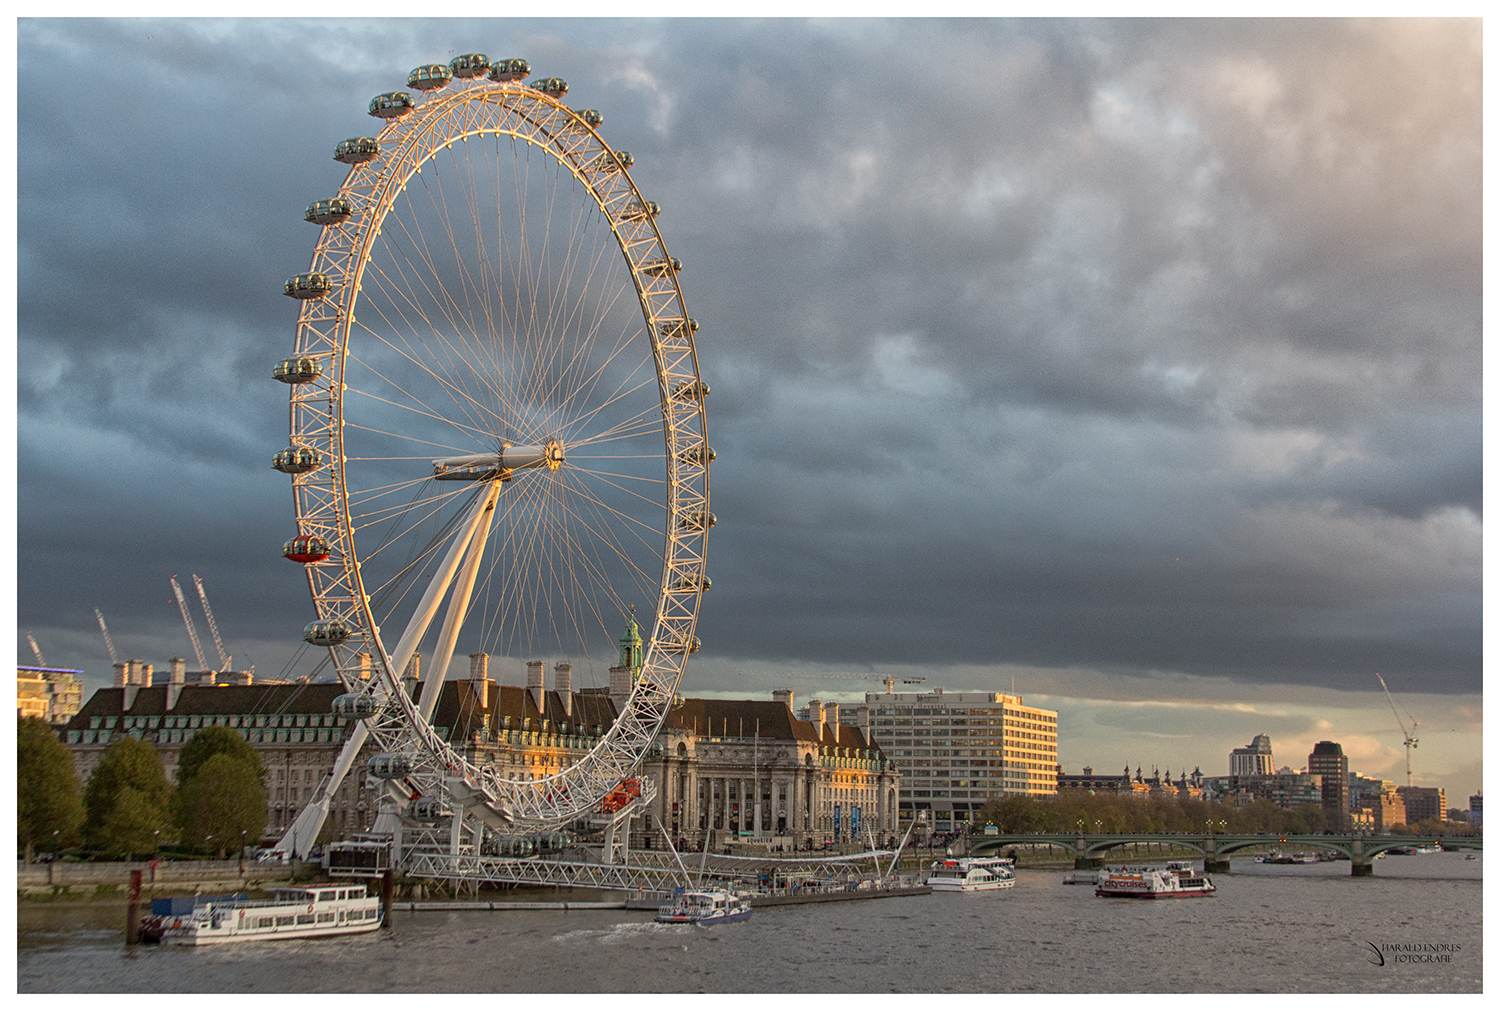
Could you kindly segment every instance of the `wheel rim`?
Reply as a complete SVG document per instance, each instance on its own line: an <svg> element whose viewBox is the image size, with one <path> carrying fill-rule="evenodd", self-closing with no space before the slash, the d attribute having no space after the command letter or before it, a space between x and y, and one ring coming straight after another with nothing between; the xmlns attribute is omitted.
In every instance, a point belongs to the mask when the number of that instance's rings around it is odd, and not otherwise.
<svg viewBox="0 0 1500 1011"><path fill-rule="evenodd" d="M292 385L291 448L317 452L316 467L292 476L300 535L323 537L330 555L306 566L319 622L341 622L349 637L328 647L345 687L374 696L377 712L368 725L382 751L406 756L421 795L455 793L505 809L524 825L555 825L587 811L637 765L662 724L691 652L705 574L709 450L697 354L674 263L622 155L601 141L593 116L523 83L474 79L434 93L378 132L379 155L353 166L336 198L317 204L321 236L304 286L295 354L323 366L314 378ZM532 781L467 764L399 685L413 636L404 633L434 572L454 585L448 606L470 647L515 658L550 657L599 673L611 664L620 615L633 603L649 609L641 673L613 727L585 758L561 773ZM479 532L447 576L443 565L470 524ZM467 579L474 585L466 618L453 602ZM436 618L417 642L433 640Z"/></svg>

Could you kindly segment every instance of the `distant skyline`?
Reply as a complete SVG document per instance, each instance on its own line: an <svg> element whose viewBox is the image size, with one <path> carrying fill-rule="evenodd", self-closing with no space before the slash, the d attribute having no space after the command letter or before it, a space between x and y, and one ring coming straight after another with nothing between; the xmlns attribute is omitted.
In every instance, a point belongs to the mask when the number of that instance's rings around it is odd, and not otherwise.
<svg viewBox="0 0 1500 1011"><path fill-rule="evenodd" d="M685 693L764 697L794 672L915 672L952 690L1010 691L1058 711L1065 767L1204 766L1267 731L1281 763L1301 766L1317 739L1338 739L1361 772L1405 781L1401 740L1374 671L1421 721L1416 781L1466 796L1482 786L1481 26L1472 20L580 20L19 20L17 31L17 662L33 662L24 634L34 632L49 663L85 669L90 687L109 683L109 662L92 613L99 606L121 651L159 665L191 651L166 580L202 576L229 652L264 676L309 674L298 635L311 613L305 582L278 549L293 530L288 482L268 465L286 438L286 390L268 372L291 348L296 310L279 287L307 264L315 240L301 209L338 188L337 140L374 132L368 98L403 85L410 67L471 51L528 58L537 74L566 77L569 103L603 110L607 140L634 153L633 177L653 200L697 319L715 462L710 576ZM610 643L576 677L602 681ZM524 676L517 656L494 666L512 684Z"/></svg>

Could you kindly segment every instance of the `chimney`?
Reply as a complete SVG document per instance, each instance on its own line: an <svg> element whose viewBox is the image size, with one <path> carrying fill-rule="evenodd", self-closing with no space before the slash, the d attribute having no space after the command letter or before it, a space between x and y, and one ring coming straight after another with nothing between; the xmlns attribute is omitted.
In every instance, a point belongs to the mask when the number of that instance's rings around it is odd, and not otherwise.
<svg viewBox="0 0 1500 1011"><path fill-rule="evenodd" d="M622 710L632 690L631 677L631 668L623 666L609 668L610 679L609 695L617 710Z"/></svg>
<svg viewBox="0 0 1500 1011"><path fill-rule="evenodd" d="M488 654L481 652L470 655L470 685L473 696L486 711L489 707L488 676Z"/></svg>
<svg viewBox="0 0 1500 1011"><path fill-rule="evenodd" d="M824 712L825 721L836 728L839 724L839 704L831 702L825 705Z"/></svg>
<svg viewBox="0 0 1500 1011"><path fill-rule="evenodd" d="M570 721L572 712L571 663L556 663L554 670L554 688L558 695L563 710L564 718Z"/></svg>
<svg viewBox="0 0 1500 1011"><path fill-rule="evenodd" d="M154 667L150 664L141 664L138 673L137 684L141 687L152 687Z"/></svg>
<svg viewBox="0 0 1500 1011"><path fill-rule="evenodd" d="M793 698L794 692L790 689L777 689L772 691L772 697L774 701L783 702L789 710L793 708Z"/></svg>
<svg viewBox="0 0 1500 1011"><path fill-rule="evenodd" d="M872 727L871 708L867 706L861 709L859 715L859 726L867 745L871 742Z"/></svg>
<svg viewBox="0 0 1500 1011"><path fill-rule="evenodd" d="M185 682L186 660L180 657L173 657L170 662L170 670L167 691L166 709L170 710L175 708Z"/></svg>
<svg viewBox="0 0 1500 1011"><path fill-rule="evenodd" d="M114 682L114 687L123 687L126 685L130 669L130 662L127 661L114 664L115 677Z"/></svg>
<svg viewBox="0 0 1500 1011"><path fill-rule="evenodd" d="M409 698L416 696L416 686L420 680L421 662L421 655L419 651L414 651L402 676L403 688Z"/></svg>
<svg viewBox="0 0 1500 1011"><path fill-rule="evenodd" d="M544 674L544 660L534 660L527 663L527 688L540 715L545 717Z"/></svg>
<svg viewBox="0 0 1500 1011"><path fill-rule="evenodd" d="M809 701L808 706L808 721L814 725L821 726L825 721L825 717L823 704L820 700L814 699Z"/></svg>
<svg viewBox="0 0 1500 1011"><path fill-rule="evenodd" d="M359 673L359 679L362 681L369 681L372 675L372 657L371 653L366 651L358 653Z"/></svg>
<svg viewBox="0 0 1500 1011"><path fill-rule="evenodd" d="M139 687L136 683L136 670L141 662L134 660L129 660L123 666L123 676L119 679L123 688L122 711L128 711L132 706Z"/></svg>

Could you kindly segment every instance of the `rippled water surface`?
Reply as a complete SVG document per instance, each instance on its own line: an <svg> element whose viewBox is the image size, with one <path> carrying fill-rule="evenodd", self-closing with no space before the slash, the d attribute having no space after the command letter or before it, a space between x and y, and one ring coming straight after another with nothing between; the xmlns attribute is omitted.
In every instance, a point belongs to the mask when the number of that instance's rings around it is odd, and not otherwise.
<svg viewBox="0 0 1500 1011"><path fill-rule="evenodd" d="M124 946L120 907L27 905L18 909L18 987L21 992L689 992L1480 992L1482 978L1480 861L1448 853L1382 859L1373 878L1352 879L1348 863L1270 867L1235 860L1235 873L1215 876L1218 892L1213 898L1153 902L1097 899L1089 887L1062 885L1063 871L1023 871L1010 891L762 908L744 923L708 928L656 925L648 913L606 910L395 914L393 929L350 939L245 943L199 949ZM1446 946L1446 960L1401 961L1392 946Z"/></svg>

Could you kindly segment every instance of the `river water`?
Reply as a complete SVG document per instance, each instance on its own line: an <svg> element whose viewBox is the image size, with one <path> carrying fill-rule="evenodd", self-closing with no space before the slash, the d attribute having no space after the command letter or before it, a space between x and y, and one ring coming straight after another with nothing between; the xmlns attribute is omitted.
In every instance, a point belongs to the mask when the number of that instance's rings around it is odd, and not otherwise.
<svg viewBox="0 0 1500 1011"><path fill-rule="evenodd" d="M1215 875L1218 893L1210 898L1152 902L1095 898L1091 887L1063 885L1064 871L1020 870L1016 886L1006 891L761 908L746 922L710 928L657 925L648 913L623 910L395 913L392 930L341 940L261 942L202 948L124 947L122 907L23 905L18 909L18 988L20 992L360 992L591 993L616 992L820 993L1119 992L1377 992L1432 993L1482 992L1482 861L1444 852L1378 860L1373 878L1352 879L1347 862L1273 867L1235 859L1233 873Z"/></svg>

